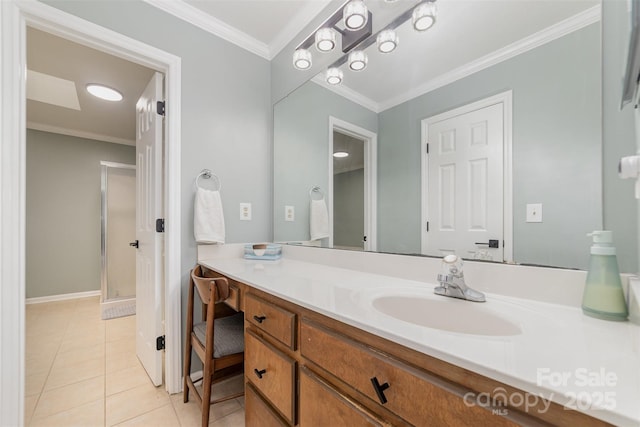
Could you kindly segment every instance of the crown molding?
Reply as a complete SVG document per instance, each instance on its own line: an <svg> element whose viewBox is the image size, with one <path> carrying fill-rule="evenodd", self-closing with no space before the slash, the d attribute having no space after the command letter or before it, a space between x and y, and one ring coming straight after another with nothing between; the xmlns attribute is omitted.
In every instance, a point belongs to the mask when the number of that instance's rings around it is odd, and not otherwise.
<svg viewBox="0 0 640 427"><path fill-rule="evenodd" d="M29 129L46 132L93 140L104 142L120 144L132 146L136 146L136 141L128 139L94 133L67 128L54 126L30 121L27 121L26 127Z"/></svg>
<svg viewBox="0 0 640 427"><path fill-rule="evenodd" d="M315 0L317 1L310 2L293 17L289 22L278 34L269 45L269 49L270 55L269 60L274 58L310 23L326 6L332 2L332 0Z"/></svg>
<svg viewBox="0 0 640 427"><path fill-rule="evenodd" d="M375 113L381 112L380 105L373 100L365 96L360 93L342 85L330 85L322 78L322 74L316 74L310 81L343 97Z"/></svg>
<svg viewBox="0 0 640 427"><path fill-rule="evenodd" d="M601 5L596 5L584 11L498 50L437 77L413 89L379 104L379 111L384 111L416 97L434 90L521 54L562 37L601 20Z"/></svg>
<svg viewBox="0 0 640 427"><path fill-rule="evenodd" d="M214 17L182 1L170 0L142 0L147 3L176 17L236 45L257 55L267 60L271 60L271 56L269 46L258 40Z"/></svg>

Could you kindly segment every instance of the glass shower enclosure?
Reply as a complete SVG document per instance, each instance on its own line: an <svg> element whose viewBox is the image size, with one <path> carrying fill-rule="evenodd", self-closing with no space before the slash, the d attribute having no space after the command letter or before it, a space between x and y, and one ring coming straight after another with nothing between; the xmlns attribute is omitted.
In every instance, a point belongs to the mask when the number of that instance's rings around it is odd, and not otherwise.
<svg viewBox="0 0 640 427"><path fill-rule="evenodd" d="M132 165L111 162L101 161L101 292L101 311L103 319L107 319L131 315L135 314L136 272L135 218L136 210L136 166Z"/></svg>

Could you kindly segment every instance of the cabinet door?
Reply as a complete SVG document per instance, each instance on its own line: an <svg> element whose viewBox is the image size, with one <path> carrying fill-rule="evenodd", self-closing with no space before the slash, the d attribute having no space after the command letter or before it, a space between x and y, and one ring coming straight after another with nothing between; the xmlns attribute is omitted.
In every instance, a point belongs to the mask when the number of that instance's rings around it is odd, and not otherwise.
<svg viewBox="0 0 640 427"><path fill-rule="evenodd" d="M322 427L329 426L333 427L388 426L392 425L381 420L356 402L341 394L325 381L305 367L301 367L300 380L300 427L311 427L315 426Z"/></svg>
<svg viewBox="0 0 640 427"><path fill-rule="evenodd" d="M245 393L245 411L246 415L245 419L246 427L285 427L288 425L277 416L266 402L262 398L251 384L246 384Z"/></svg>
<svg viewBox="0 0 640 427"><path fill-rule="evenodd" d="M254 334L251 330L247 329L245 335L245 374L247 381L255 387L288 422L295 425L295 380L296 362L273 346Z"/></svg>

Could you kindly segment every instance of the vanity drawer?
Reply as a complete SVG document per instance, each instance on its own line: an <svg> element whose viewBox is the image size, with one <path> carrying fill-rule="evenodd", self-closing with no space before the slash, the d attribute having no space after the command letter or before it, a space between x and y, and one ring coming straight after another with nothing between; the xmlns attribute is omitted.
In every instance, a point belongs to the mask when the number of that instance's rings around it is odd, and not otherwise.
<svg viewBox="0 0 640 427"><path fill-rule="evenodd" d="M478 406L469 406L464 403L463 396L466 390L445 381L356 342L336 332L304 319L301 324L301 339L300 348L302 356L318 365L351 387L413 425L433 425L516 426L512 422ZM377 393L374 381L379 384Z"/></svg>
<svg viewBox="0 0 640 427"><path fill-rule="evenodd" d="M245 298L245 319L252 325L268 334L293 350L295 350L295 326L296 314L291 312L250 294Z"/></svg>
<svg viewBox="0 0 640 427"><path fill-rule="evenodd" d="M245 421L247 427L285 427L288 425L277 416L266 402L261 398L253 386L247 382L245 390L245 412L246 416Z"/></svg>
<svg viewBox="0 0 640 427"><path fill-rule="evenodd" d="M247 329L245 335L245 375L247 379L282 415L289 423L294 424L295 408L295 380L296 362L270 344L255 335L251 330Z"/></svg>
<svg viewBox="0 0 640 427"><path fill-rule="evenodd" d="M391 427L390 423L384 422L357 403L337 391L328 383L305 367L302 367L300 378L300 427L329 426L336 427L340 426L351 427L368 426Z"/></svg>

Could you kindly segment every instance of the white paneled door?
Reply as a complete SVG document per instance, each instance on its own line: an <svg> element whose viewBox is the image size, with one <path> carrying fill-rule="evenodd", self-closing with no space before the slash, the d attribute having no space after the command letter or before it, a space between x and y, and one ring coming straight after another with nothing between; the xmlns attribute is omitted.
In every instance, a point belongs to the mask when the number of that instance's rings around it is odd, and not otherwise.
<svg viewBox="0 0 640 427"><path fill-rule="evenodd" d="M425 120L424 132L428 146L423 163L423 194L424 224L422 234L422 254L441 256L453 253L465 258L489 259L495 261L504 260L503 152L504 136L504 104L500 102L487 106L456 109L452 114L444 114Z"/></svg>
<svg viewBox="0 0 640 427"><path fill-rule="evenodd" d="M136 353L155 386L162 385L162 352L156 349L156 338L163 335L163 282L162 233L156 232L156 219L163 217L162 182L162 155L163 117L157 113L157 102L162 100L163 76L159 73L155 73L136 105L137 120L136 153L137 176L136 181L136 237L138 244L136 259Z"/></svg>

